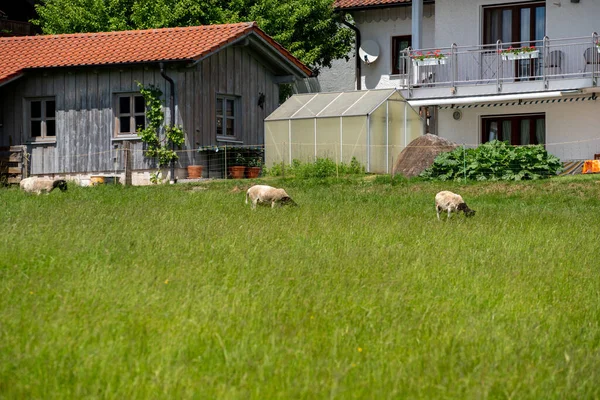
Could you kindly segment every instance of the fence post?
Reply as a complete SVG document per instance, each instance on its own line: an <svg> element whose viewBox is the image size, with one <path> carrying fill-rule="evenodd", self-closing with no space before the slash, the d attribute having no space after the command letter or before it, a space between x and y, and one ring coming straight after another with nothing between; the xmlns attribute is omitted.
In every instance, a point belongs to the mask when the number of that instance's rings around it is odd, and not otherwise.
<svg viewBox="0 0 600 400"><path fill-rule="evenodd" d="M600 49L600 47L598 47L598 34L595 32L593 32L592 37L592 42L593 46L592 48L597 50L592 52L592 83L593 86L597 86L598 59L599 55L598 49Z"/></svg>
<svg viewBox="0 0 600 400"><path fill-rule="evenodd" d="M125 179L125 186L129 186L132 185L132 159L130 149L130 142L125 140L123 149L124 153L124 157Z"/></svg>
<svg viewBox="0 0 600 400"><path fill-rule="evenodd" d="M451 48L451 73L452 77L451 86L451 90L452 94L456 94L456 85L455 81L457 80L457 53L456 51L457 45L456 43L452 43Z"/></svg>
<svg viewBox="0 0 600 400"><path fill-rule="evenodd" d="M502 66L502 55L501 57L502 44L501 40L497 40L496 45L497 68L496 75L496 81L497 91L498 93L502 92L502 83L500 77L502 69L501 64Z"/></svg>
<svg viewBox="0 0 600 400"><path fill-rule="evenodd" d="M224 179L227 179L227 144L225 144L224 149Z"/></svg>
<svg viewBox="0 0 600 400"><path fill-rule="evenodd" d="M543 41L543 56L542 60L543 66L542 64L543 76L544 87L547 91L549 84L546 71L546 64L549 60L548 61L549 54L548 43L549 39L548 36L544 36Z"/></svg>
<svg viewBox="0 0 600 400"><path fill-rule="evenodd" d="M465 184L467 180L466 177L466 150L464 142L463 144L463 170L464 180Z"/></svg>

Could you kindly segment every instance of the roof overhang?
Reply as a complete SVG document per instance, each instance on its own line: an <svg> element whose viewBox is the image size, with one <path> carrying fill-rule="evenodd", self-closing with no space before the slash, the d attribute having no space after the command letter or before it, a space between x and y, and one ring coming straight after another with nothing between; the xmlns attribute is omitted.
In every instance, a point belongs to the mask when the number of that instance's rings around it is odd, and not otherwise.
<svg viewBox="0 0 600 400"><path fill-rule="evenodd" d="M418 100L408 100L409 104L414 107L429 106L450 106L447 108L451 108L454 106L460 106L472 104L493 103L528 100L535 99L544 99L559 98L565 96L581 95L583 91L570 91L552 91L544 92L522 93L518 93L503 95L473 96L469 97L428 99Z"/></svg>
<svg viewBox="0 0 600 400"><path fill-rule="evenodd" d="M398 3L390 4L389 3L383 4L379 4L359 6L336 8L335 7L334 11L339 12L346 12L361 11L377 9L385 9L399 7L408 7L412 6L412 0L407 2ZM424 0L422 4L434 4L436 0Z"/></svg>
<svg viewBox="0 0 600 400"><path fill-rule="evenodd" d="M0 87L1 87L14 81L20 78L25 74L23 73L19 73L9 76L3 80L0 81Z"/></svg>

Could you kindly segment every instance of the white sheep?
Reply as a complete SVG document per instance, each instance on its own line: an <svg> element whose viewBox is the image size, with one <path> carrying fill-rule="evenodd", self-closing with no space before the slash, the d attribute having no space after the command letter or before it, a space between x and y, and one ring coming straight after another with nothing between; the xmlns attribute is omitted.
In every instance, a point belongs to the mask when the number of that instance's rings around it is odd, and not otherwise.
<svg viewBox="0 0 600 400"><path fill-rule="evenodd" d="M475 215L475 210L470 209L464 201L462 197L459 195L449 191L442 191L437 193L435 197L435 201L437 216L438 220L440 220L440 211L448 211L448 218L450 218L451 212L457 212L464 211L465 216L469 217Z"/></svg>
<svg viewBox="0 0 600 400"><path fill-rule="evenodd" d="M254 185L247 190L246 195L245 202L247 205L250 198L252 210L256 208L257 203L270 203L273 209L276 205L297 205L285 191L284 189L280 189L265 185Z"/></svg>
<svg viewBox="0 0 600 400"><path fill-rule="evenodd" d="M31 193L35 193L39 195L44 192L49 193L56 188L58 188L62 191L67 191L67 183L64 179L55 180L51 178L30 177L24 179L20 181L20 188L26 192Z"/></svg>

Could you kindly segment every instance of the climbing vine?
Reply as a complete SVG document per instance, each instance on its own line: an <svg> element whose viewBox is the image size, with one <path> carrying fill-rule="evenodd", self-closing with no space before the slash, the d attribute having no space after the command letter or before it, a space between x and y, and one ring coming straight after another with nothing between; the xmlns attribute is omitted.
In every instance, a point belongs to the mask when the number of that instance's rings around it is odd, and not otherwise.
<svg viewBox="0 0 600 400"><path fill-rule="evenodd" d="M147 124L146 128L139 130L138 133L142 141L147 144L146 156L158 158L159 167L165 167L171 162L178 159L176 152L170 148L172 144L178 147L184 144L185 139L183 130L180 126L172 125L165 127L165 134L162 139L159 134L164 118L163 105L160 99L163 93L160 89L153 85L148 85L146 88L141 82L136 82L139 88L140 92L143 96L146 104L146 114Z"/></svg>

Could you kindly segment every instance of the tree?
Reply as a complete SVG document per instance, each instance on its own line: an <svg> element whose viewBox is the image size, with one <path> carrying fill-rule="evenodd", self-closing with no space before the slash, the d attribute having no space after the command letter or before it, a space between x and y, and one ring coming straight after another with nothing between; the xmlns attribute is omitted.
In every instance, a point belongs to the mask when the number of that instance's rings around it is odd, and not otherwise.
<svg viewBox="0 0 600 400"><path fill-rule="evenodd" d="M228 23L248 21L256 21L261 29L272 37L308 66L317 69L323 66L330 67L333 60L346 57L353 43L353 33L339 23L341 15L335 13L332 6L333 0L136 0L44 0L35 7L40 18L32 22L41 27L44 34L95 32Z"/></svg>

